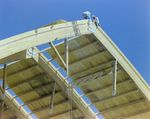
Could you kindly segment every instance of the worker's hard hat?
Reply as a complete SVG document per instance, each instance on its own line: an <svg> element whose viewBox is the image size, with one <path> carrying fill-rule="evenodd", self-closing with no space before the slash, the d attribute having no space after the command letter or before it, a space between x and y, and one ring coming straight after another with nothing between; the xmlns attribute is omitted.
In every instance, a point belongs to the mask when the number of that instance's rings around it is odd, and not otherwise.
<svg viewBox="0 0 150 119"><path fill-rule="evenodd" d="M95 18L95 15L91 16L94 18Z"/></svg>

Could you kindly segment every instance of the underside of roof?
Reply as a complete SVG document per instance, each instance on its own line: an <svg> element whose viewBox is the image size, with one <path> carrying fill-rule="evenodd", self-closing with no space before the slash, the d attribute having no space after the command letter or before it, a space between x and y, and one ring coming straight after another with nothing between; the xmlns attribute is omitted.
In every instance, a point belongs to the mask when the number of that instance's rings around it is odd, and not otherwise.
<svg viewBox="0 0 150 119"><path fill-rule="evenodd" d="M7 62L12 62L7 66L6 83L7 85L5 103L3 111L1 109L2 117L7 119L14 118L19 118L23 119L26 118L32 119L31 114L33 114L39 119L45 119L49 118L54 119L84 119L97 119L100 114L107 119L137 118L141 119L142 118L146 119L150 118L150 90L149 86L129 61L107 35L100 27L95 29L95 24L91 22L89 26L86 20L77 21L71 22L67 22L63 20L59 20L38 29L31 31L0 41L0 64L5 64L7 56ZM64 63L66 56L65 47L65 41L59 43L55 45L51 42L60 40L61 39L68 39L68 75L65 74L66 68ZM3 81L4 67L0 67L0 80ZM52 114L49 113L51 100L54 95ZM52 46L47 48L38 45L49 43ZM23 107L26 106L32 111L27 113ZM22 100L23 104L19 104L16 100L18 97ZM96 114L92 109L93 105L98 110ZM83 92L82 96L78 93L77 87ZM10 89L17 95L12 96L9 92ZM87 105L85 98L89 99L91 103ZM1 96L4 91L3 87L1 86ZM36 46L44 48L40 51ZM55 86L55 94L53 92ZM15 104L16 108L12 108ZM11 113L8 117L7 113ZM113 91L114 88L115 94Z"/></svg>

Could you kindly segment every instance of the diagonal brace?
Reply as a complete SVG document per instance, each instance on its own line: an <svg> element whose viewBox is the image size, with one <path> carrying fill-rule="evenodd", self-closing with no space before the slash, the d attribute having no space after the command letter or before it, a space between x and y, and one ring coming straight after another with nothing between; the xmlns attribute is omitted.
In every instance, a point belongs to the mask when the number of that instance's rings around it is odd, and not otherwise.
<svg viewBox="0 0 150 119"><path fill-rule="evenodd" d="M53 49L54 51L57 55L59 59L62 63L64 65L65 69L67 68L65 63L61 56L52 42L49 37L48 37L50 41L49 44Z"/></svg>

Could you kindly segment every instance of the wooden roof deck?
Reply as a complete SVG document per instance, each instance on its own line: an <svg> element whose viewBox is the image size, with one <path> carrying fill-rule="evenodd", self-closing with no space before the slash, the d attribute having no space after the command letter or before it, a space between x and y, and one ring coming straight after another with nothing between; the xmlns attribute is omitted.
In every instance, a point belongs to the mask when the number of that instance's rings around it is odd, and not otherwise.
<svg viewBox="0 0 150 119"><path fill-rule="evenodd" d="M70 40L69 43L69 77L67 78L72 78L72 83L77 84L75 87L80 87L84 94L81 97L87 96L92 103L88 105L90 106L94 105L102 116L105 118L110 119L132 114L139 112L139 113L144 110L150 109L150 105L148 100L147 102L141 91L136 85L132 79L122 67L119 63L118 65L117 74L117 94L116 96L112 96L112 92L113 74L111 71L113 67L113 63L115 59L103 45L96 38L93 34L89 34L91 35L86 35L78 37ZM47 51L57 63L61 66L62 66L62 64L55 54L52 48ZM63 53L62 49L64 49L64 45L63 43L56 46L57 49L62 56L64 56ZM103 73L101 77L99 77L99 76L103 70ZM90 77L96 77L89 81Z"/></svg>
<svg viewBox="0 0 150 119"><path fill-rule="evenodd" d="M25 34L14 37L9 40L4 41L0 47L0 52L6 48L11 47L17 42L17 44L25 42L30 40L30 44L27 42L26 47L24 46L19 49L14 49L11 53L11 49L7 49L6 52L1 53L0 58L0 64L5 62L4 58L8 55L8 60L9 62L21 59L20 61L13 63L7 67L7 80L6 82L8 86L7 90L11 89L17 94L13 98L19 97L24 103L20 107L27 105L31 112L26 115L29 115L34 113L37 118L42 119L46 118L59 119L69 119L70 113L70 109L72 106L72 119L79 119L83 118L88 119L97 118L97 115L102 114L103 117L107 119L126 118L142 118L146 119L150 118L150 89L148 85L128 60L101 28L96 29L96 33L89 32L87 28L87 20L82 20L84 21L80 21L69 23L69 22L50 26L48 25L35 31L37 32L32 31ZM50 36L51 40L61 39L66 37L66 32L69 27L68 37L74 37L70 39L68 43L69 49L69 76L65 77L54 67L51 61L55 60L61 68L64 68L62 64L55 53L52 48L46 48L46 52L53 58L49 60L36 48L32 47L49 42L45 36ZM112 96L112 92L113 74L112 70L116 59L118 64L117 67L117 87L116 85L117 92L115 96ZM55 79L55 74L57 74L57 82L55 95L53 113L49 115L49 109L51 97L52 90L52 86ZM59 53L64 60L64 43L60 43L55 46ZM93 104L99 112L96 115L90 108ZM70 90L71 89L69 96L68 86L69 86L67 79L72 78ZM80 96L75 89L76 87L80 88L84 94ZM91 102L91 104L87 105L83 99L86 96ZM34 51L36 53L35 56L29 56L29 49ZM2 80L3 74L3 67L0 70L0 80ZM16 37L23 40L14 40L14 44L12 41ZM69 98L72 103L68 103L68 98ZM59 32L59 37L54 37L58 34ZM31 40L30 38L35 38L36 38ZM51 38L51 33L53 35Z"/></svg>

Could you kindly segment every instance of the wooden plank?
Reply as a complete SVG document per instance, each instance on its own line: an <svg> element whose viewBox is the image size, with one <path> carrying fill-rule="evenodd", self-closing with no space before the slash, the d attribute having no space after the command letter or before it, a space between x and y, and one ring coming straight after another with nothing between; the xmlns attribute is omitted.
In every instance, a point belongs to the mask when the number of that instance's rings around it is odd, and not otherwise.
<svg viewBox="0 0 150 119"><path fill-rule="evenodd" d="M27 49L43 44L48 43L49 41L47 37L51 37L49 38L53 41L66 38L66 29L68 29L68 37L73 37L79 35L87 34L91 34L91 33L88 29L87 20L80 20L82 21L70 22L54 25L52 26L54 27L49 27L51 26L41 28L24 33L8 38L0 41L0 59L2 59L9 56ZM78 30L75 30L76 27L78 27Z"/></svg>
<svg viewBox="0 0 150 119"><path fill-rule="evenodd" d="M37 64L32 66L31 66L25 69L19 71L15 73L8 75L7 78L9 78L20 73L24 72L33 68L37 67L38 65ZM0 78L0 81L4 79L2 78Z"/></svg>
<svg viewBox="0 0 150 119"><path fill-rule="evenodd" d="M38 57L34 58L36 62L38 62L39 65L54 79L55 75L55 73L57 73L57 83L60 87L63 91L64 90L65 94L68 95L68 91L65 91L65 89L69 88L68 87L68 82L64 80L66 79L61 75L61 73L60 72L56 72L56 68L51 64L52 63L47 64L48 60L42 53L40 56L41 57ZM94 112L89 108L87 108L87 106L86 102L82 99L80 97L78 93L73 89L71 92L71 96L70 96L72 101L74 102L77 107L83 114L87 119L98 119L98 118L94 116ZM36 49L37 51L38 53L38 49Z"/></svg>
<svg viewBox="0 0 150 119"><path fill-rule="evenodd" d="M97 43L98 43L98 41L94 41L90 43L82 46L73 50L69 51L69 54L82 49L88 47ZM50 61L55 60L57 58L57 54L56 56L49 60ZM61 54L61 55L63 58L65 54ZM71 38L70 40L72 40ZM57 45L56 44L56 46L57 46ZM49 49L50 49L50 48L49 47Z"/></svg>
<svg viewBox="0 0 150 119"><path fill-rule="evenodd" d="M22 84L30 81L40 77L45 75L47 74L43 73L41 74L36 76L26 80L20 82L15 84L8 87L7 90L15 87Z"/></svg>
<svg viewBox="0 0 150 119"><path fill-rule="evenodd" d="M122 94L121 94L111 97L100 100L92 103L87 106L89 106L94 105L98 103L100 103L104 101L105 101L116 98L122 96L132 93L139 91L140 90L136 89Z"/></svg>
<svg viewBox="0 0 150 119"><path fill-rule="evenodd" d="M43 118L41 119L46 119L59 116L59 115L63 115L64 114L69 113L69 110L62 112L54 115ZM74 108L73 107L72 111L76 111L78 109ZM83 118L78 118L81 119Z"/></svg>
<svg viewBox="0 0 150 119"><path fill-rule="evenodd" d="M129 103L122 105L112 108L111 108L107 110L102 111L96 114L97 115L109 112L110 111L111 111L121 108L134 104L141 102L146 101L146 99L143 99L139 100Z"/></svg>
<svg viewBox="0 0 150 119"><path fill-rule="evenodd" d="M101 51L95 54L90 55L86 57L80 59L76 61L69 64L69 66L73 65L79 62L81 62L89 58L99 55L103 54L104 53L108 51L104 50L102 51Z"/></svg>
<svg viewBox="0 0 150 119"><path fill-rule="evenodd" d="M39 86L36 88L28 90L16 95L15 97L14 95L14 98L19 97L28 93L35 91L39 89L47 86L53 84L51 81L50 83L49 83Z"/></svg>
<svg viewBox="0 0 150 119"><path fill-rule="evenodd" d="M45 95L45 96L34 99L26 102L23 102L25 103L20 106L22 106L30 104L36 101L41 100L43 99L51 96L51 94L47 95ZM62 91L57 91L59 92L55 92L55 95L59 93L62 93Z"/></svg>
<svg viewBox="0 0 150 119"><path fill-rule="evenodd" d="M20 52L19 52L15 54L11 55L7 57L7 61L8 63L11 62L19 60L28 59L26 58L30 58L32 57L27 55L27 50L25 50ZM6 63L6 58L2 58L1 60L0 58L0 64L2 64ZM3 52L4 52L4 51L3 50Z"/></svg>
<svg viewBox="0 0 150 119"><path fill-rule="evenodd" d="M103 88L98 89L91 92L86 93L80 96L82 97L90 95L94 93L98 93L96 92L101 91L112 87L112 85L108 85L110 86L107 86ZM126 83L131 81L131 79L127 79L127 80L117 83L117 85L122 85L120 84Z"/></svg>
<svg viewBox="0 0 150 119"><path fill-rule="evenodd" d="M103 66L111 63L115 61L113 60L106 62L98 65L94 67L92 67L88 69L81 71L66 78L66 79L71 78L85 72L92 70L96 68L101 67Z"/></svg>
<svg viewBox="0 0 150 119"><path fill-rule="evenodd" d="M29 113L28 114L28 115L39 112L43 110L45 110L49 108L49 106L46 106L46 107L38 109L35 110ZM54 104L53 106L57 106L61 104L66 103L68 102L68 98L67 100L64 100L60 102Z"/></svg>
<svg viewBox="0 0 150 119"><path fill-rule="evenodd" d="M147 84L143 78L134 67L130 62L124 55L120 50L109 37L102 29L103 28L98 27L100 28L96 29L96 34L95 32L94 37L96 37L98 41L100 41L104 46L110 53L115 59L116 55L117 52L117 60L118 62L123 68L132 79L144 95L150 102L150 88L148 84Z"/></svg>
<svg viewBox="0 0 150 119"><path fill-rule="evenodd" d="M60 19L60 20L55 21L46 25L45 25L40 28L49 26L53 27L53 25L64 23L68 22L65 20Z"/></svg>
<svg viewBox="0 0 150 119"><path fill-rule="evenodd" d="M117 119L131 118L129 117L134 118L136 117L133 117L139 115L140 116L141 114L148 113L149 112L150 114L150 109L147 109L139 112L136 112L132 114L119 117ZM140 118L140 117L139 116L139 118ZM148 116L148 118L149 118L149 117ZM116 119L116 118L115 118L115 119Z"/></svg>

